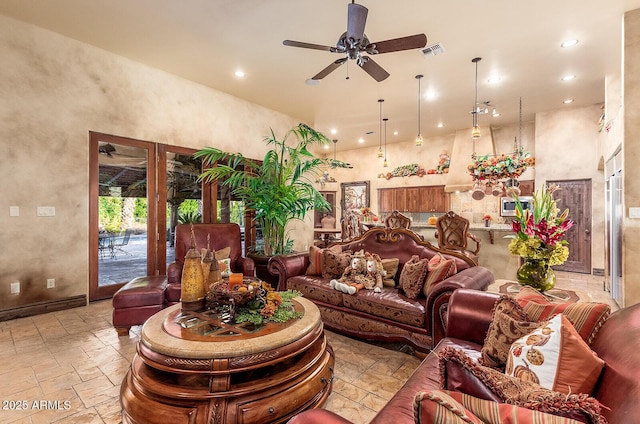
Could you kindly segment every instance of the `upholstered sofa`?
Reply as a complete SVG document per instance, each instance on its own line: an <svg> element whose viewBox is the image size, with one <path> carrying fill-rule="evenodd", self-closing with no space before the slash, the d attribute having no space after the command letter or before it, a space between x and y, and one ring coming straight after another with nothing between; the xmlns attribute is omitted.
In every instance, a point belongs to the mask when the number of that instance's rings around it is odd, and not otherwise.
<svg viewBox="0 0 640 424"><path fill-rule="evenodd" d="M402 387L373 419L372 423L379 424L393 423L436 422L422 416L425 393L431 395L436 390L447 389L458 395L462 392L473 395L474 402L484 402L491 407L508 408L512 422L551 422L533 420L529 414L539 414L530 409L543 406L548 410L541 413L572 418L580 422L598 422L583 413L567 412L565 402L570 406L582 408L587 395L562 394L555 398L556 403L530 402L525 409L522 405L508 405L487 388L482 376L454 363L442 360L454 352L462 352L465 357L478 359L492 322L493 309L501 295L493 293L461 289L453 293L450 299L446 335L423 361ZM616 311L607 316L603 314L591 324L596 331L589 347L605 362L591 394L597 401L589 400L599 404L601 417L611 424L640 423L640 365L640 303ZM290 424L345 424L349 421L327 410L317 409L306 411L290 420ZM452 419L442 422L458 422Z"/></svg>
<svg viewBox="0 0 640 424"><path fill-rule="evenodd" d="M326 328L351 336L371 340L404 342L423 352L429 351L435 342L444 336L447 303L452 292L460 287L484 291L495 280L490 271L479 266L462 254L445 251L423 241L412 231L401 228L373 228L356 239L331 245L321 253L324 257L326 250L338 249L342 252L364 252L379 255L380 259L397 260L398 266L393 279L378 294L373 290L361 290L354 294L348 294L332 288L330 282L332 278L325 273L309 272L313 259L308 252L292 255L276 256L270 259L268 268L271 273L278 276L278 290L290 289L300 291L304 297L314 302L320 310ZM455 264L454 274L430 286L428 294L421 294L415 299L408 297L399 287L403 269L413 256L429 259L438 256Z"/></svg>

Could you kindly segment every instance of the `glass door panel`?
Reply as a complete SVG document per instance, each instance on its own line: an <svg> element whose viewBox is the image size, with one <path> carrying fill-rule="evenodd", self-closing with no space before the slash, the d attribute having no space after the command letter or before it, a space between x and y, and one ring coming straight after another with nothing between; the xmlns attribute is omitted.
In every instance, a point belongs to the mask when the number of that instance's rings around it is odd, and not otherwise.
<svg viewBox="0 0 640 424"><path fill-rule="evenodd" d="M90 266L90 301L111 297L116 290L134 277L154 274L154 255L149 253L155 249L154 237L149 237L151 225L155 220L155 202L149 200L155 189L154 145L150 143L97 133L90 133L91 153L91 190L90 231L92 243Z"/></svg>

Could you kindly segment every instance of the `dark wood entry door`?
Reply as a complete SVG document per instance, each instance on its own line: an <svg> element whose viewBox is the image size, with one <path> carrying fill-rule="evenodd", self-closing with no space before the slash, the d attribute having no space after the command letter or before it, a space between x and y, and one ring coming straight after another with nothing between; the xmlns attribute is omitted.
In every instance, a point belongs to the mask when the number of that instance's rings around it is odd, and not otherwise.
<svg viewBox="0 0 640 424"><path fill-rule="evenodd" d="M578 180L547 181L547 185L556 184L562 189L554 194L558 207L562 212L565 208L569 208L569 217L576 223L567 233L565 238L569 244L569 258L563 265L554 267L555 270L591 274L591 236L592 216L591 212L592 206L592 185L590 179Z"/></svg>

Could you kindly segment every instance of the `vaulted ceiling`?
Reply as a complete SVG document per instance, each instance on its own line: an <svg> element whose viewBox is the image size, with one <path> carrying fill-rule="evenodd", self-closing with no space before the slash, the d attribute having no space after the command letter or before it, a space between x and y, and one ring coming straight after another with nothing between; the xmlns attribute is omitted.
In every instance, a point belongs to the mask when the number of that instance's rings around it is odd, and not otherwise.
<svg viewBox="0 0 640 424"><path fill-rule="evenodd" d="M364 33L374 42L422 33L427 34L427 46L439 43L445 50L439 55L425 55L420 49L375 55L373 59L391 75L378 83L351 60L313 86L304 82L344 55L325 51L283 46L284 39L334 46L347 25L347 0L191 0L184 2L172 0L1 0L0 13L22 20L306 121L339 142L338 150L377 145L380 136L379 99L383 99L383 117L388 118L388 143L413 139L418 131L418 83L415 76L421 73L421 131L426 138L470 128L474 96L474 57L483 57L478 66L478 101L489 101L501 115L493 118L490 113L479 117L480 125L500 125L518 123L518 99L522 96L524 120L532 120L535 112L603 103L605 77L620 73L622 13L640 7L640 0L538 0L525 2L509 0L403 1L363 0L358 2L369 9ZM561 43L572 38L580 41L572 48L561 48ZM243 79L233 75L239 69L246 73ZM568 82L561 79L568 74L576 77ZM571 105L562 104L565 99L574 99ZM493 76L500 79L495 83L488 82Z"/></svg>

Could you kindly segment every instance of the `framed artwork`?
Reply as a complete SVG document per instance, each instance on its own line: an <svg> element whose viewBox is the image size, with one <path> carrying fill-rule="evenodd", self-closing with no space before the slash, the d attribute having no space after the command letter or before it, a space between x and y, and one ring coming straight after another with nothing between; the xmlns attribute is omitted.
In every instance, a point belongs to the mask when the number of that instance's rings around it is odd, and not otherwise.
<svg viewBox="0 0 640 424"><path fill-rule="evenodd" d="M350 209L361 209L365 207L369 207L370 195L369 181L357 181L359 182L341 183L342 195L342 210L343 214Z"/></svg>

